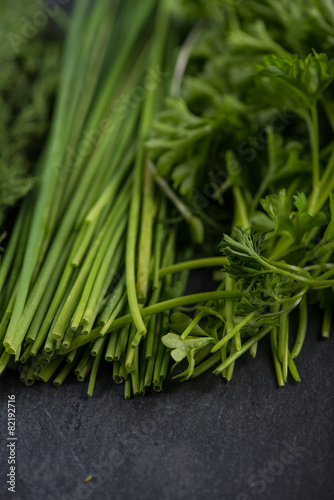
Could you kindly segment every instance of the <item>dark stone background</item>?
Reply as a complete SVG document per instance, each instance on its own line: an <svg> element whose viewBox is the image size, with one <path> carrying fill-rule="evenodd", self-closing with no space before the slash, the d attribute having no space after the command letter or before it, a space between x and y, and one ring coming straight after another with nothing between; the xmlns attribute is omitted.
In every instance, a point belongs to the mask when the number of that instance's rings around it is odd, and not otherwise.
<svg viewBox="0 0 334 500"><path fill-rule="evenodd" d="M270 356L269 339L262 341L257 358L253 361L247 354L237 363L232 381L228 383L208 373L200 378L180 384L169 380L161 394L149 392L145 397L123 400L123 387L115 385L111 379L111 367L106 363L99 374L93 398L86 397L87 383L79 384L73 376L60 389L41 382L29 388L18 381L18 372L6 373L1 382L1 399L0 422L2 448L0 454L0 498L21 500L120 499L166 499L259 500L334 499L333 449L334 441L333 410L334 346L333 335L328 341L319 340L319 324L317 311L312 309L309 330L305 346L297 363L302 379L301 385L290 381L284 388L278 389ZM17 491L15 495L6 492L6 422L7 394L15 394L17 413ZM258 473L269 467L269 476L262 482ZM295 447L293 455L285 454L286 442ZM91 474L94 479L85 485L83 479Z"/></svg>

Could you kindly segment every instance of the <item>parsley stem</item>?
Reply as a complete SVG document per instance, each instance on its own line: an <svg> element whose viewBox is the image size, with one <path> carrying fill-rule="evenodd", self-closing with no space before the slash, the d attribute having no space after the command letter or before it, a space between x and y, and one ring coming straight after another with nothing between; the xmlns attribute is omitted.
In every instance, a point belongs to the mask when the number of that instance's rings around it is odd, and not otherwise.
<svg viewBox="0 0 334 500"><path fill-rule="evenodd" d="M231 339L244 327L257 315L257 311L253 311L247 315L236 325L218 342L214 346L211 351L213 353L217 351L225 344ZM226 291L225 293L230 294L234 293L233 292L233 291ZM224 293L222 292L216 292L219 293ZM229 297L227 298L231 298L233 297Z"/></svg>
<svg viewBox="0 0 334 500"><path fill-rule="evenodd" d="M322 338L329 338L331 326L332 314L332 305L331 305L325 309L324 314L322 326L322 334L321 332Z"/></svg>
<svg viewBox="0 0 334 500"><path fill-rule="evenodd" d="M271 339L271 346L273 357L275 369L279 387L285 386L282 371L282 367L280 362L278 358L277 349L277 327L273 327L275 328L272 328L270 337Z"/></svg>
<svg viewBox="0 0 334 500"><path fill-rule="evenodd" d="M291 355L289 351L288 352L288 366L291 374L295 381L300 382L301 382L301 379L299 375L298 371Z"/></svg>
<svg viewBox="0 0 334 500"><path fill-rule="evenodd" d="M256 343L260 340L271 331L272 327L270 326L266 326L261 329L257 334L253 336L243 344L240 350L232 351L232 354L226 359L224 363L220 364L214 371L214 374L217 375L221 373L225 368L229 367L233 363Z"/></svg>
<svg viewBox="0 0 334 500"><path fill-rule="evenodd" d="M258 345L258 342L257 342L253 344L250 350L250 354L253 359L256 357Z"/></svg>
<svg viewBox="0 0 334 500"><path fill-rule="evenodd" d="M303 345L305 339L307 328L307 319L308 315L307 306L307 299L305 294L301 300L299 304L299 320L298 329L294 345L292 349L291 354L292 359L295 359L299 354Z"/></svg>
<svg viewBox="0 0 334 500"><path fill-rule="evenodd" d="M221 356L220 352L216 352L216 353L212 355L207 359L195 368L191 377L191 378L195 378L214 366L216 364L221 360Z"/></svg>
<svg viewBox="0 0 334 500"><path fill-rule="evenodd" d="M164 276L170 273L172 274L180 272L184 270L196 269L200 268L213 267L218 267L226 265L229 263L228 258L224 257L209 257L207 258L195 259L177 263L164 268L160 269L159 274L160 277Z"/></svg>
<svg viewBox="0 0 334 500"><path fill-rule="evenodd" d="M310 107L311 114L310 137L311 141L312 153L312 171L313 187L318 186L320 178L319 157L319 131L318 116L317 103L315 103ZM310 214L313 215L313 211L310 211Z"/></svg>

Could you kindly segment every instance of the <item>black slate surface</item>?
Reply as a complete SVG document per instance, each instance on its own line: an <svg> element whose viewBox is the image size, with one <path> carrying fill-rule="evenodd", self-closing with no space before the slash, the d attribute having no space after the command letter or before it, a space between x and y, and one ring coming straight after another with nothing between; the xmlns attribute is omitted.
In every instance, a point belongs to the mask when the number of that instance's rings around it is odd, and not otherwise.
<svg viewBox="0 0 334 500"><path fill-rule="evenodd" d="M285 388L277 389L268 343L264 340L254 361L248 355L238 362L232 381L228 384L208 373L200 378L181 384L169 381L161 394L153 393L127 401L123 399L123 388L112 383L110 364L104 366L98 379L93 399L86 396L87 383L80 384L73 377L60 388L41 383L27 388L17 380L18 373L8 373L0 380L1 392L0 426L2 439L0 458L0 499L51 500L167 499L255 500L334 499L333 449L334 441L333 410L334 343L333 337L326 341L319 340L319 326L316 313L312 311L310 328L305 347L298 361L298 367L303 380L301 384L290 382ZM15 494L6 491L6 475L8 471L6 446L7 428L6 412L7 394L15 394L17 417L17 481ZM83 478L93 475L92 481L84 485Z"/></svg>

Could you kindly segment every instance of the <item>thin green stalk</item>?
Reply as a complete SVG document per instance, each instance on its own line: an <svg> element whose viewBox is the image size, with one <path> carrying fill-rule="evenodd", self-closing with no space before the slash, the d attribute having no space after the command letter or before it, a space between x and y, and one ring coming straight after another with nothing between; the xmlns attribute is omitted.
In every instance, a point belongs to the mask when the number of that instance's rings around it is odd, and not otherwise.
<svg viewBox="0 0 334 500"><path fill-rule="evenodd" d="M103 349L101 348L96 357L94 360L91 372L90 374L89 383L87 394L92 397L94 389L96 380L96 378L101 359L103 353Z"/></svg>
<svg viewBox="0 0 334 500"><path fill-rule="evenodd" d="M240 350L235 352L227 358L225 362L215 369L214 374L218 374L222 372L223 369L228 367L232 363L241 356L248 350L256 343L258 342L271 331L272 327L265 327L261 329L258 333L245 342Z"/></svg>
<svg viewBox="0 0 334 500"><path fill-rule="evenodd" d="M228 292L224 290L222 291L205 292L197 294L183 296L163 301L153 305L143 308L141 312L144 318L156 314L160 313L166 310L173 309L210 300L222 300L229 298L236 300L240 298L243 293L237 290ZM71 350L76 348L98 338L100 334L100 326L91 331L91 333L83 338L75 338L71 346ZM132 314L127 314L114 320L112 324L107 328L105 333L111 332L131 323L132 321Z"/></svg>
<svg viewBox="0 0 334 500"><path fill-rule="evenodd" d="M319 193L318 189L319 185L320 175L319 152L319 130L318 117L317 104L315 103L310 107L311 114L311 118L308 122L310 138L312 149L312 178L313 190L310 203L309 210L309 215L314 215L315 211L315 207Z"/></svg>
<svg viewBox="0 0 334 500"><path fill-rule="evenodd" d="M26 338L29 342L34 342L38 334L41 329L44 319L49 309L56 291L59 281L59 276L61 276L64 268L73 243L73 235L68 241L63 251L60 256L50 280L49 285L44 294L41 300L32 322L27 333Z"/></svg>
<svg viewBox="0 0 334 500"><path fill-rule="evenodd" d="M83 286L82 293L71 321L71 326L75 331L81 324L85 325L89 322L88 318L84 318L84 313L87 307L92 307L93 296L90 304L89 301L92 293L97 294L96 288L100 289L103 284L104 274L108 267L113 257L125 229L126 221L124 214L128 206L129 196L120 195L117 200L109 216L106 227L103 231L102 240L94 258L92 265L85 280L78 279L77 290L73 290L67 303L64 307L64 322L75 305L74 301ZM98 273L102 266L103 273ZM94 286L96 282L96 287L94 292ZM82 273L82 278L86 273Z"/></svg>
<svg viewBox="0 0 334 500"><path fill-rule="evenodd" d="M299 374L292 357L291 356L290 352L288 352L288 366L291 374L295 381L300 382L301 382L301 378L300 378Z"/></svg>
<svg viewBox="0 0 334 500"><path fill-rule="evenodd" d="M0 375L3 373L8 363L12 356L7 352L5 351L4 350L0 358Z"/></svg>
<svg viewBox="0 0 334 500"><path fill-rule="evenodd" d="M108 362L116 361L119 359L118 355L116 360L116 349L118 341L119 336L119 332L114 332L110 334L106 351L105 358ZM103 337L99 339L95 342L100 342L104 340L104 339L108 337Z"/></svg>
<svg viewBox="0 0 334 500"><path fill-rule="evenodd" d="M79 362L74 371L75 375L78 375L82 370L85 366L90 358L91 354L90 353L91 349L89 345L85 348L85 349Z"/></svg>
<svg viewBox="0 0 334 500"><path fill-rule="evenodd" d="M123 382L123 378L119 376L120 365L121 363L117 361L114 361L113 364L113 378L114 382L118 384Z"/></svg>
<svg viewBox="0 0 334 500"><path fill-rule="evenodd" d="M115 329L111 327L114 325L114 324L118 315L121 311L125 305L127 301L127 296L125 291L123 295L118 302L104 326L100 327L98 327L99 332L99 336L103 336L113 330ZM130 317L131 319L131 315L129 315Z"/></svg>
<svg viewBox="0 0 334 500"><path fill-rule="evenodd" d="M235 363L235 360L233 360L227 367L226 362L225 360L224 365L224 367L222 371L222 373L225 368L226 370L226 380L229 381L231 380L233 375ZM231 340L230 347L229 358L226 359L232 359L233 355L237 352L236 345L235 337Z"/></svg>
<svg viewBox="0 0 334 500"><path fill-rule="evenodd" d="M30 353L32 346L32 344L28 344L20 358L20 363L24 364L29 358L30 357Z"/></svg>
<svg viewBox="0 0 334 500"><path fill-rule="evenodd" d="M51 377L52 377L59 367L62 362L63 362L64 358L60 356L58 356L53 359L40 371L38 375L39 379L43 381L44 382L48 382Z"/></svg>
<svg viewBox="0 0 334 500"><path fill-rule="evenodd" d="M164 196L160 202L160 204L154 231L154 245L153 253L154 257L153 270L152 288L155 289L159 286L161 269L160 271L162 253L165 230L166 204L166 200Z"/></svg>
<svg viewBox="0 0 334 500"><path fill-rule="evenodd" d="M149 283L149 278L151 263L152 242L154 219L156 210L156 206L154 198L154 185L151 172L147 166L145 167L143 178L143 198L141 218L139 244L137 290L137 295L139 303L145 303L147 298Z"/></svg>
<svg viewBox="0 0 334 500"><path fill-rule="evenodd" d="M123 355L125 353L126 347L128 343L129 332L130 330L130 325L127 325L121 329L118 335L117 344L115 353L114 358L116 359L120 359ZM108 360L106 356L106 360L109 361L109 358Z"/></svg>
<svg viewBox="0 0 334 500"><path fill-rule="evenodd" d="M55 295L38 333L36 338L33 343L31 354L35 356L46 338L49 339L49 344L53 340L52 333L52 329L56 322L70 290L76 279L78 271L76 271L70 267L65 269ZM27 336L27 340L30 340L31 336Z"/></svg>
<svg viewBox="0 0 334 500"><path fill-rule="evenodd" d="M322 338L329 338L331 328L332 314L332 308L333 306L331 305L325 309L322 326L322 334L321 332Z"/></svg>
<svg viewBox="0 0 334 500"><path fill-rule="evenodd" d="M223 337L220 341L215 344L211 351L213 353L217 351L225 344L236 335L237 332L241 332L239 331L250 322L256 316L257 312L253 311L243 318L238 324L234 326L230 332ZM232 291L225 291L226 294L231 294L234 292ZM228 298L232 298L233 296L232 295Z"/></svg>
<svg viewBox="0 0 334 500"><path fill-rule="evenodd" d="M148 328L148 332L146 336L145 335L146 338L149 334L149 340L147 344L147 357L150 357L150 352L152 348L153 344L155 318L153 317L144 323L147 329L147 324L149 325ZM154 290L150 299L149 304L149 305L153 305L156 304L160 297L161 285L156 289ZM143 337L139 332L136 332L131 344L133 348L137 347Z"/></svg>
<svg viewBox="0 0 334 500"><path fill-rule="evenodd" d="M160 339L159 339L157 352L155 360L153 378L153 384L155 385L160 383L161 373L160 373L164 357L166 351L166 347L164 345L161 341L161 339L164 335L168 333L169 321L169 311L165 311L161 316L160 325Z"/></svg>
<svg viewBox="0 0 334 500"><path fill-rule="evenodd" d="M153 377L156 357L158 348L158 345L160 341L160 336L159 321L156 326L154 322L154 326L158 327L153 331L154 336L152 349L150 353L150 356L147 356L148 349L146 347L146 351L145 355L146 359L148 359L146 367L146 371L144 381L144 385L148 387L149 386L151 385ZM148 339L147 337L147 341L148 343Z"/></svg>
<svg viewBox="0 0 334 500"><path fill-rule="evenodd" d="M99 355L101 351L103 352L106 340L107 340L107 337L103 337L105 338L100 338L96 340L92 347L91 352L91 356L95 357Z"/></svg>
<svg viewBox="0 0 334 500"><path fill-rule="evenodd" d="M134 177L135 175L133 194L130 208L126 250L126 280L129 305L133 320L140 335L146 335L146 330L138 303L136 288L136 268L135 264L138 229L139 215L141 203L141 196L142 174L145 157L144 156L144 142L149 131L156 101L156 91L150 91L146 96L143 107L139 133L140 137L134 169ZM168 1L161 1L159 5L155 23L155 29L149 62L150 65L160 70L168 28Z"/></svg>
<svg viewBox="0 0 334 500"><path fill-rule="evenodd" d="M212 257L208 258L204 258L191 260L174 264L164 268L160 269L159 276L162 277L168 274L174 274L186 270L203 268L208 267L218 267L226 265L229 263L228 259L225 257Z"/></svg>
<svg viewBox="0 0 334 500"><path fill-rule="evenodd" d="M67 362L66 364L57 375L53 381L53 385L57 387L58 387L63 384L67 377L73 369L73 365L72 363L76 361L79 355L79 353L74 351L75 355L71 363Z"/></svg>
<svg viewBox="0 0 334 500"><path fill-rule="evenodd" d="M284 380L282 371L282 367L277 354L277 327L274 327L271 332L271 346L274 363L276 373L279 387L285 386L284 385Z"/></svg>
<svg viewBox="0 0 334 500"><path fill-rule="evenodd" d="M299 305L299 318L298 329L294 345L292 349L291 354L292 359L295 359L299 354L302 348L305 338L307 330L308 313L307 306L307 300L306 295L304 295Z"/></svg>
<svg viewBox="0 0 334 500"><path fill-rule="evenodd" d="M135 351L136 349L138 352L138 347L134 348L132 346L132 340L136 333L135 325L132 325L131 328L129 336L128 344L127 349L125 360L125 367L128 373L130 373L134 371L134 367L133 363ZM131 313L130 316L131 318Z"/></svg>
<svg viewBox="0 0 334 500"><path fill-rule="evenodd" d="M170 360L170 353L166 348L164 355L161 366L160 371L160 378L161 380L165 380L167 376L167 373Z"/></svg>
<svg viewBox="0 0 334 500"><path fill-rule="evenodd" d="M80 349L76 349L72 351L67 355L66 360L67 363L70 364L74 363L74 362L77 358L81 351Z"/></svg>
<svg viewBox="0 0 334 500"><path fill-rule="evenodd" d="M90 324L93 325L104 297L105 297L108 288L114 277L118 275L118 270L124 254L124 243L121 239L124 233L126 220L123 225L121 222L114 235L111 243L108 249L108 255L104 258L94 283L82 320L86 325Z"/></svg>
<svg viewBox="0 0 334 500"><path fill-rule="evenodd" d="M253 359L255 358L257 353L258 343L254 343L256 344L253 344L250 350L250 354Z"/></svg>
<svg viewBox="0 0 334 500"><path fill-rule="evenodd" d="M12 264L15 259L17 254L20 250L20 248L22 252L24 248L22 244L18 245L19 240L21 244L21 234L23 222L24 210L26 204L24 202L24 206L20 211L17 217L11 237L7 246L6 251L3 258L0 262L0 294L1 294L3 287L6 282L8 274L11 268Z"/></svg>
<svg viewBox="0 0 334 500"><path fill-rule="evenodd" d="M199 376L212 367L221 361L221 354L220 352L216 352L216 353L212 355L203 362L196 367L195 367L194 371L191 378L195 378Z"/></svg>
<svg viewBox="0 0 334 500"><path fill-rule="evenodd" d="M124 395L125 399L130 399L131 397L131 391L132 387L131 384L131 380L129 376L125 381Z"/></svg>
<svg viewBox="0 0 334 500"><path fill-rule="evenodd" d="M85 366L80 372L77 376L77 379L79 382L83 382L88 374L91 372L94 362L96 358L91 357Z"/></svg>
<svg viewBox="0 0 334 500"><path fill-rule="evenodd" d="M100 315L98 322L98 325L104 326L107 322L110 316L114 310L117 304L123 295L124 295L125 283L124 274L119 281L115 288L111 294L107 303Z"/></svg>
<svg viewBox="0 0 334 500"><path fill-rule="evenodd" d="M134 349L133 350L133 369L131 372L131 378L133 393L135 395L139 395L140 393L140 388L139 367L139 349L138 347Z"/></svg>

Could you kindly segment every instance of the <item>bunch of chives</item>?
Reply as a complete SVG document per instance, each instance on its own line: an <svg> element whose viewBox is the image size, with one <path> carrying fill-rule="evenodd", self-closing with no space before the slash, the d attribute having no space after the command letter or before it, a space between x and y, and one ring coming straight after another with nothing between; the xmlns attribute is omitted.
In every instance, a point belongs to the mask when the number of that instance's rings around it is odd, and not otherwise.
<svg viewBox="0 0 334 500"><path fill-rule="evenodd" d="M176 230L166 224L168 203L163 192L155 186L144 144L155 113L161 106L162 90L167 83L161 79L173 48L171 43L167 43L170 8L170 0L149 0L140 5L134 0L119 2L82 0L76 3L64 53L61 80L49 139L36 167L39 182L33 192L24 200L0 268L0 374L8 366L25 365L20 377L29 385L37 379L47 381L55 374L54 385L60 386L72 370L81 382L89 375L89 395L93 393L97 371L102 357L113 364L113 377L116 382L125 382L125 396L143 393L152 383L155 390L160 390L167 371L170 355L160 338L167 333L171 311L177 307L210 299L217 300L238 295L225 291L183 297L187 265L173 268L177 255L175 248ZM129 103L129 97L135 88L141 90L141 98Z"/></svg>

